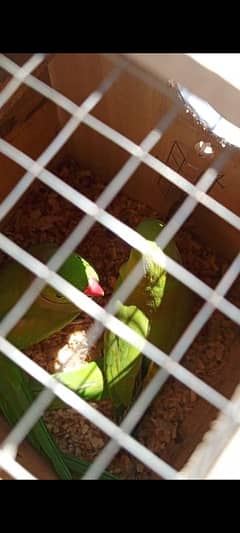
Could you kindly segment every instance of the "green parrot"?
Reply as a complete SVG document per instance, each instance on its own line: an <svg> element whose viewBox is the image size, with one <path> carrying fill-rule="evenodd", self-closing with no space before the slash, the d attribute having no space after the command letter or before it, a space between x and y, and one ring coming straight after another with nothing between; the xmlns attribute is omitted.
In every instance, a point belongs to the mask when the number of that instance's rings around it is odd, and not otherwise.
<svg viewBox="0 0 240 533"><path fill-rule="evenodd" d="M53 333L61 329L79 315L79 309L50 286L46 286L26 314L12 330L6 338L22 351L48 337ZM31 389L27 375L14 363L0 352L0 408L10 425L15 425L36 397ZM34 277L31 273L17 262L12 260L7 263L0 268L0 292L1 296L0 307L0 320L4 317L28 287ZM90 296L97 296L105 294L99 283L98 275L88 262L76 254L71 254L59 270L59 274L81 291ZM44 422L41 418L32 429L28 436L30 443L39 451L47 456L61 479L73 479L65 458L57 447ZM40 244L30 248L30 253L44 262L48 261L57 248L54 244Z"/></svg>
<svg viewBox="0 0 240 533"><path fill-rule="evenodd" d="M116 283L116 289L119 288L125 279L131 272L141 258L143 273L143 277L132 292L128 297L125 303L127 305L135 305L142 311L149 320L150 330L148 337L148 341L155 345L166 353L169 354L190 321L193 309L193 292L187 287L154 262L151 257L143 256L136 250L132 248L129 258L121 267L119 271L119 277ZM136 231L151 243L153 250L159 248L155 241L164 226L160 220L154 219L145 219L137 226ZM159 367L153 362L150 363L148 358L144 357L142 368L143 386L145 386ZM170 257L178 263L182 264L181 255L173 239L163 251Z"/></svg>
<svg viewBox="0 0 240 533"><path fill-rule="evenodd" d="M72 322L80 313L79 308L69 301L52 287L47 285L24 316L10 333L7 338L16 346L21 349L27 348L43 340ZM34 275L23 266L13 260L0 267L0 292L1 296L0 309L0 321L7 314L29 286L34 279ZM68 258L61 267L58 272L62 277L88 296L101 296L105 293L99 284L98 275L89 263L77 254L73 253ZM57 250L57 245L47 243L32 246L29 250L31 254L44 263L46 263Z"/></svg>

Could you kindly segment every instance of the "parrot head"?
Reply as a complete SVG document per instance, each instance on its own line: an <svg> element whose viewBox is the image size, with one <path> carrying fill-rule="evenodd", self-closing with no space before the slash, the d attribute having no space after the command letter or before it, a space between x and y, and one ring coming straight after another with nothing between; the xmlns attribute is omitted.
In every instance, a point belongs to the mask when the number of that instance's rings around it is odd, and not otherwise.
<svg viewBox="0 0 240 533"><path fill-rule="evenodd" d="M57 273L76 288L88 296L95 297L104 296L104 291L100 284L98 275L92 266L86 260L76 253L71 253L67 259L58 271ZM48 244L44 244L36 245L31 248L31 253L44 262L48 261L52 255L56 252L57 248L55 245ZM66 297L61 294L54 288L49 285L47 285L42 292L43 297L53 302L64 303L69 303Z"/></svg>
<svg viewBox="0 0 240 533"><path fill-rule="evenodd" d="M93 297L98 297L104 295L104 291L101 286L99 282L99 278L96 272L93 268L87 261L77 254L73 253L69 257L58 271L58 274L75 287L88 296ZM68 301L66 297L58 292L56 289L50 286L46 286L43 291L43 295L52 301L62 303L67 303Z"/></svg>

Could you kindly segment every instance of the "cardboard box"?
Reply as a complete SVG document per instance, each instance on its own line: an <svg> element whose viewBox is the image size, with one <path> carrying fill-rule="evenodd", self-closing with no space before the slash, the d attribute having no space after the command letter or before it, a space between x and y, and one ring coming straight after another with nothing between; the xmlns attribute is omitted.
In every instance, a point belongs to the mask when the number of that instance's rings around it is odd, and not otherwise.
<svg viewBox="0 0 240 533"><path fill-rule="evenodd" d="M203 173L218 157L223 151L223 145L185 106L174 85L170 87L166 76L172 74L174 80L181 83L189 81L189 89L195 88L190 66L180 81L174 77L174 73L180 72L179 67L183 58L172 60L169 70L166 58L149 55L127 54L130 64L128 71L123 71L93 110L92 115L135 143L139 145L147 135L171 110L174 105L178 105L178 113L151 152L153 156L178 173L191 183L196 184ZM2 137L34 159L38 157L54 138L69 118L69 114L49 100L25 85L22 86L0 111L0 132ZM48 58L35 72L37 76L75 103L79 105L95 90L112 70L118 59L127 59L123 56L92 54L56 54ZM82 122L51 163L50 167L67 155L80 163L82 167L90 169L100 177L104 183L109 183L131 155L122 148L91 128ZM174 213L185 196L181 189L154 170L142 162L124 187L126 194L160 210L163 219ZM239 250L239 232L221 218L200 203L191 216L191 226L202 241L224 256L233 259ZM239 149L229 146L231 157L220 172L214 184L208 192L210 196L237 215L240 215L240 195L239 174L240 154ZM0 186L0 199L3 200L23 175L23 169L1 153L0 158L1 179ZM199 148L201 142L210 144L213 153L209 156L204 157ZM37 466L29 459L29 469L41 478L46 475L45 465L41 475ZM212 106L214 104L213 89L216 78L211 78L209 93ZM26 467L30 456L28 448L24 448L23 453ZM188 459L188 452L182 452L179 467ZM234 362L232 370L236 369L236 355L239 351L239 344L234 349ZM226 106L222 109L230 119L232 110ZM206 96L205 86L203 82L198 95ZM8 78L1 77L2 88L6 85ZM222 80L217 79L220 88L225 87ZM49 478L54 478L54 473L49 469ZM205 78L210 75L207 71L203 71ZM153 87L150 78L155 82Z"/></svg>

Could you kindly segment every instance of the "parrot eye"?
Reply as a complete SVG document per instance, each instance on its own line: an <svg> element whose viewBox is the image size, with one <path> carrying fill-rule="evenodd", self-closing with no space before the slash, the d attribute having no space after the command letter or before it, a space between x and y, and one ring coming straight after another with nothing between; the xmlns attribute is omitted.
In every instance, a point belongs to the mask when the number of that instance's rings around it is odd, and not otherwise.
<svg viewBox="0 0 240 533"><path fill-rule="evenodd" d="M56 294L57 299L58 298L62 298L62 295L57 293Z"/></svg>

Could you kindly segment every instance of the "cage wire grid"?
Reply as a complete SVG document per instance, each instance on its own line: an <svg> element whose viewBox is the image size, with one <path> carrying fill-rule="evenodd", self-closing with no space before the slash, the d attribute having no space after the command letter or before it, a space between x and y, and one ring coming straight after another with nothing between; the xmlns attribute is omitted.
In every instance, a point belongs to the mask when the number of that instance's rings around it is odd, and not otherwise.
<svg viewBox="0 0 240 533"><path fill-rule="evenodd" d="M45 54L34 54L21 68L5 56L0 54L0 66L13 76L1 92L0 105L4 105L23 82L68 112L70 118L39 158L35 161L3 139L0 140L0 151L27 171L0 206L0 220L5 217L33 181L37 178L78 207L86 214L46 266L1 233L0 238L1 249L33 272L38 277L2 321L0 327L0 350L46 387L1 444L0 465L16 479L35 479L15 459L18 447L31 428L51 402L54 394L59 396L63 401L86 417L108 435L111 439L89 468L83 479L96 479L109 464L120 448L124 448L164 479L181 479L188 478L171 467L131 436L132 431L170 374L208 401L227 416L231 427L239 426L239 414L238 403L229 400L179 364L182 357L214 310L218 309L238 324L240 320L239 310L224 297L239 274L240 268L240 254L236 257L214 290L162 252L154 253L140 235L106 211L108 205L142 162L155 170L165 178L185 192L188 196L166 225L157 241L160 247L164 248L181 227L199 202L239 230L240 217L206 194L231 154L230 150L224 150L212 166L205 171L197 183L193 185L184 178L149 153L177 115L179 108L178 102L173 99L173 107L138 146L132 141L93 116L90 112L126 68L131 71L132 66L120 56L118 62L115 55L113 69L96 90L92 92L79 107L75 103L31 74L44 59ZM137 399L119 427L53 378L8 341L5 337L31 305L46 283L52 285L80 308L96 320L89 330L90 346L98 339L105 327L117 334L128 342L140 348L145 355L157 363L161 368ZM125 301L142 276L140 263L110 300L104 309L73 287L56 273L67 257L79 244L96 221L102 224L139 251L149 255L169 272L188 286L206 301L179 340L169 356L147 341L143 343L143 339L115 317L117 300ZM82 122L129 152L130 157L108 185L95 203L65 183L45 168L50 161ZM215 458L215 449L212 445L205 469L205 474Z"/></svg>

